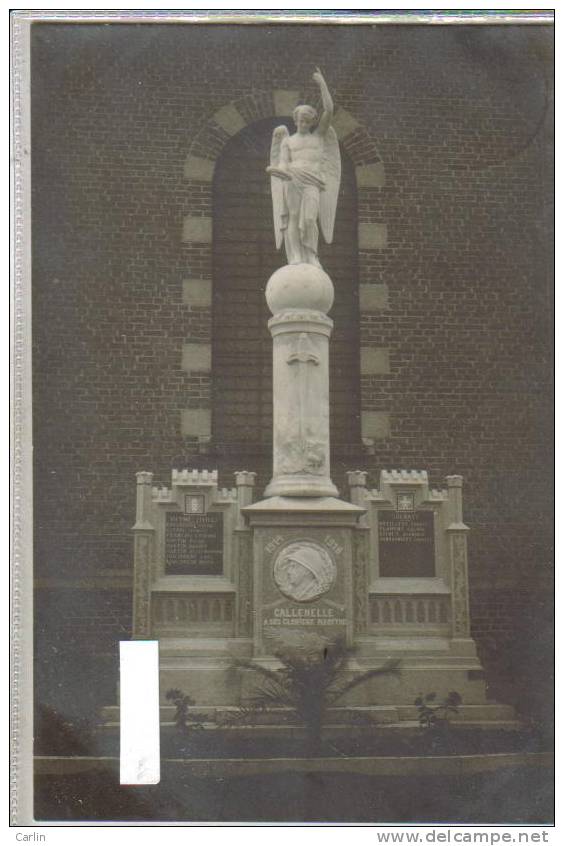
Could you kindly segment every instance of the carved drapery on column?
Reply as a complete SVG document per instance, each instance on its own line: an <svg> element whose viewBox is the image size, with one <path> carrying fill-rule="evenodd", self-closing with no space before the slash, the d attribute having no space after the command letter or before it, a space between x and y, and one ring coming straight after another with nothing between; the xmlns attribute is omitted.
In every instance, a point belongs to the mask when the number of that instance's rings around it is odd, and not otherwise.
<svg viewBox="0 0 564 846"><path fill-rule="evenodd" d="M328 343L333 321L320 311L288 309L270 318L269 327L272 334L274 358L273 367L274 413L273 440L273 479L265 495L294 495L298 494L327 496L336 495L337 491L330 479L329 420L328 402L329 398Z"/></svg>

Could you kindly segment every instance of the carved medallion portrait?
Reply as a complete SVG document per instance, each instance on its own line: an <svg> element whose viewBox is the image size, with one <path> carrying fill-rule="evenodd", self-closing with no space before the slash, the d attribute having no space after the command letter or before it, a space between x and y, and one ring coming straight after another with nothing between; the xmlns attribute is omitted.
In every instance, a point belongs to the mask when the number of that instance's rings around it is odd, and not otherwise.
<svg viewBox="0 0 564 846"><path fill-rule="evenodd" d="M322 547L312 542L300 541L293 543L282 549L275 560L273 573L275 582L281 592L287 597L299 602L305 602L315 599L329 591L335 582L336 574L336 567L329 553Z"/></svg>

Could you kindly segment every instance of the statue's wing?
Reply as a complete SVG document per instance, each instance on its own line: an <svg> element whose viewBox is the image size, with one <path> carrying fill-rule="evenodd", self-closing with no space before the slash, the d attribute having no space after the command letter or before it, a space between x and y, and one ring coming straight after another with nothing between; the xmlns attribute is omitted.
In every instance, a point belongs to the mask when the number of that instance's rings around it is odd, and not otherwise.
<svg viewBox="0 0 564 846"><path fill-rule="evenodd" d="M339 191L341 176L341 159L338 139L333 127L329 127L324 137L324 155L323 168L325 184L325 190L320 192L320 203L319 216L321 229L326 242L331 244L333 239L334 225Z"/></svg>
<svg viewBox="0 0 564 846"><path fill-rule="evenodd" d="M273 175L271 177L271 191L273 210L273 218L276 246L277 250L281 247L283 239L282 220L282 216L285 211L284 190L283 179ZM289 132L286 126L282 125L274 129L272 137L270 156L270 166L277 169L279 165L282 142L289 136Z"/></svg>

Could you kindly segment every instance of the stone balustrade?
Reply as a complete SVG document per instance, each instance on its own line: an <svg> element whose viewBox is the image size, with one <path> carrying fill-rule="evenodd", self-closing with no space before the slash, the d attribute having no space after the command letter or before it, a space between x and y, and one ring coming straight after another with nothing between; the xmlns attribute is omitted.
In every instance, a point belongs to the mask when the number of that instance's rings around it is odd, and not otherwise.
<svg viewBox="0 0 564 846"><path fill-rule="evenodd" d="M449 595L441 596L420 596L403 594L405 595L385 595L371 596L369 603L369 613L370 625L380 630L385 630L386 626L401 627L408 629L427 627L440 627L447 629L450 622L450 599Z"/></svg>
<svg viewBox="0 0 564 846"><path fill-rule="evenodd" d="M167 635L173 634L177 631L185 635L195 634L195 630L202 633L208 631L210 635L221 636L232 636L234 625L234 596L229 594L195 593L155 594L153 598L153 631L158 634Z"/></svg>

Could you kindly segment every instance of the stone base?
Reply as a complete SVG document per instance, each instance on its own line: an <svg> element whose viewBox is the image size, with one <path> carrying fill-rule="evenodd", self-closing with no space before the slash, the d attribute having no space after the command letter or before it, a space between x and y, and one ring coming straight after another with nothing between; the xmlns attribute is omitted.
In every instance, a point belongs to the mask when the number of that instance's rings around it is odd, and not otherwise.
<svg viewBox="0 0 564 846"><path fill-rule="evenodd" d="M351 677L383 665L388 659L400 659L399 675L377 677L357 687L332 710L330 722L342 725L355 724L347 709L360 709L378 723L407 725L418 719L414 701L418 695L434 692L438 703L452 691L458 692L462 698L462 704L454 721L486 726L511 727L516 718L513 709L509 706L487 701L483 673L472 639L427 638L424 646L418 638L383 638L366 637L355 642L355 650L349 661L347 674ZM254 645L250 638L217 639L179 639L160 639L160 676L161 722L172 723L174 709L166 699L166 691L175 688L192 697L195 703L192 709L211 723L222 722L228 713L246 701L254 693L256 682L253 670L236 666L236 659L251 660ZM102 723L107 727L119 722L119 706L109 706L102 710ZM275 709L258 721L267 725L285 725L285 717ZM282 666L275 657L264 655L254 660L262 666L275 670Z"/></svg>
<svg viewBox="0 0 564 846"><path fill-rule="evenodd" d="M349 661L347 674L351 677L383 665L388 659L400 659L399 675L377 677L357 687L343 700L342 705L352 707L390 707L402 709L399 719L414 719L413 702L418 695L435 692L440 701L452 690L461 695L464 706L483 706L487 703L485 682L481 665L476 655L473 641L442 638L426 638L423 645L420 638L366 638L355 640L355 650ZM166 704L166 691L177 688L193 698L197 708L236 707L252 694L255 684L253 671L235 666L237 659L250 660L253 654L253 643L250 638L214 639L160 639L160 687L161 703ZM255 659L257 663L274 670L282 666L274 656L262 655Z"/></svg>
<svg viewBox="0 0 564 846"><path fill-rule="evenodd" d="M423 648L420 642L406 640L403 644L396 637L392 647L388 648L384 645L364 644L349 664L351 675L381 666L390 658L400 659L399 675L377 677L354 689L344 700L346 705L397 704L413 705L416 696L435 693L437 702L442 701L452 691L458 692L466 705L481 705L486 703L486 688L483 670L475 653L473 641L467 642L474 654L468 654L464 646L461 650L457 641L436 639L436 643L428 644Z"/></svg>
<svg viewBox="0 0 564 846"><path fill-rule="evenodd" d="M286 476L280 476L273 478L265 490L264 497L282 496L291 497L338 497L338 491L336 487L330 479L326 477L320 477L308 475L290 475Z"/></svg>
<svg viewBox="0 0 564 846"><path fill-rule="evenodd" d="M358 731L364 728L370 730L370 724L362 725L356 717L360 712L380 727L413 729L418 728L418 719L417 708L413 705L392 704L382 705L332 708L328 710L327 726L339 727L341 731L351 727ZM513 729L520 726L513 707L492 702L488 702L480 705L459 705L458 713L450 718L453 724L486 728L496 728ZM273 709L257 715L256 725L249 727L241 726L229 729L229 731L252 732L259 730L267 730L270 725L279 730L284 728L293 733L294 729L286 722L286 713L284 709ZM211 726L224 723L229 716L237 713L237 706L196 706L188 708L189 714ZM111 730L119 728L119 705L104 706L101 712L101 729ZM169 704L162 704L160 710L160 721L162 726L174 726L175 707Z"/></svg>
<svg viewBox="0 0 564 846"><path fill-rule="evenodd" d="M241 701L241 671L234 668L234 662L238 659L249 659L252 654L252 641L246 638L228 639L180 639L161 639L159 648L160 664L160 690L161 702L166 702L166 692L171 689L179 689L192 698L197 704L202 706L239 705Z"/></svg>
<svg viewBox="0 0 564 846"><path fill-rule="evenodd" d="M253 503L242 510L252 526L263 525L303 525L305 520L308 525L342 525L355 526L359 518L366 510L344 500L337 499L331 495L315 497L311 496L297 497L278 495Z"/></svg>
<svg viewBox="0 0 564 846"><path fill-rule="evenodd" d="M253 532L253 556L254 656L272 656L282 650L317 641L319 645L330 641L343 640L351 646L353 638L353 583L354 531L365 509L329 496L274 496L242 509Z"/></svg>
<svg viewBox="0 0 564 846"><path fill-rule="evenodd" d="M427 638L428 643L422 646L421 639L400 639L396 637L391 642L368 640L364 642L355 641L355 651L348 663L346 674L351 680L357 675L382 666L391 659L400 661L399 674L378 676L354 688L342 701L343 706L412 706L416 697L421 694L436 693L437 702L442 700L452 691L459 692L464 704L478 706L486 703L486 688L484 674L472 641L457 641L439 638ZM252 672L248 673L242 681L241 693L244 698L252 694L254 683ZM261 655L258 663L270 669L276 669L282 665L274 658Z"/></svg>

